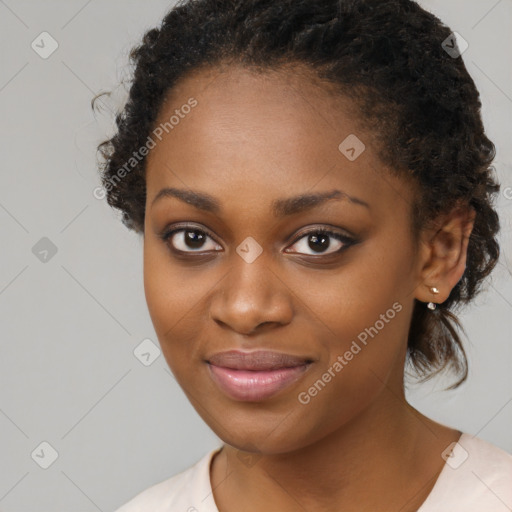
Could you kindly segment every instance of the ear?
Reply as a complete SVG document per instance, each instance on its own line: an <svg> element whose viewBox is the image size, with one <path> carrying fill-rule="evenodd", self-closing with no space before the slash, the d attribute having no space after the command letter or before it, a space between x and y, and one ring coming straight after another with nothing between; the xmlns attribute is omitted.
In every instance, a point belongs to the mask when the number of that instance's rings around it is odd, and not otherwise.
<svg viewBox="0 0 512 512"><path fill-rule="evenodd" d="M424 230L421 235L418 265L418 280L415 292L415 298L422 302L430 302L441 303L447 300L452 290L462 277L466 267L467 249L470 235L472 231L476 214L475 210L468 205L454 207L450 213L441 216L434 221L433 226ZM434 294L429 288L436 287L440 292Z"/></svg>

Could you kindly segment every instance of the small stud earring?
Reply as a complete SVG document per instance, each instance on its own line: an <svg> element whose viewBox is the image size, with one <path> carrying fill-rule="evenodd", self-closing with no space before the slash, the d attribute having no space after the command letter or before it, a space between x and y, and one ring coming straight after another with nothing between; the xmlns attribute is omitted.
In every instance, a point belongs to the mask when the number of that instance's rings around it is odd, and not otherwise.
<svg viewBox="0 0 512 512"><path fill-rule="evenodd" d="M427 307L431 310L435 310L436 308L436 303L430 302L427 305ZM430 290L432 293L436 294L440 293L439 292L438 288L434 287L431 287Z"/></svg>

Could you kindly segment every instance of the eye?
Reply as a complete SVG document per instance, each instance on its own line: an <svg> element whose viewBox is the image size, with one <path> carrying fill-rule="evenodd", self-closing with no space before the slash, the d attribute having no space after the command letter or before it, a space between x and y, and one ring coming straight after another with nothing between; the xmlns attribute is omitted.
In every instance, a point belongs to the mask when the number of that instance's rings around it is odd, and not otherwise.
<svg viewBox="0 0 512 512"><path fill-rule="evenodd" d="M301 233L292 246L286 249L285 252L296 252L312 256L320 256L333 254L341 252L356 242L356 240L342 233L319 227ZM182 225L176 226L172 229L165 232L159 236L166 244L170 245L172 250L178 253L190 253L199 252L222 251L222 247L216 243L212 236L205 230L193 225ZM295 250L289 250L295 246L297 246Z"/></svg>
<svg viewBox="0 0 512 512"><path fill-rule="evenodd" d="M170 244L175 251L185 253L210 251L215 250L222 249L222 247L215 243L210 235L202 229L192 226L186 226L182 227L178 227L164 233L161 237L165 242ZM210 245L206 242L211 239Z"/></svg>
<svg viewBox="0 0 512 512"><path fill-rule="evenodd" d="M316 228L303 233L291 247L298 246L299 250L295 251L290 251L286 248L286 252L298 252L309 255L327 255L341 252L356 242L354 239L341 233L336 232L323 228ZM313 252L311 253L303 252L309 250ZM326 252L328 248L330 251ZM330 241L334 239L334 242Z"/></svg>

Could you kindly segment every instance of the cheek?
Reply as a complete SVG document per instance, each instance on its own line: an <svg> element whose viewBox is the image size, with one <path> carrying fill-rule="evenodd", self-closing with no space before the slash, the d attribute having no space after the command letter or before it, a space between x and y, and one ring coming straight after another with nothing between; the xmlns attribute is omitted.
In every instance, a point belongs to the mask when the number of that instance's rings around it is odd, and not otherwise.
<svg viewBox="0 0 512 512"><path fill-rule="evenodd" d="M317 286L308 298L308 305L314 313L312 322L317 324L318 332L324 333L318 338L325 356L319 366L297 393L297 401L304 409L301 413L307 423L309 418L324 418L309 425L313 430L312 435L322 436L353 418L371 405L386 386L394 387L402 378L402 361L406 350L408 326L411 313L406 291L407 286L400 255L388 255L388 259L370 255L361 257L358 264L351 266L351 271L339 275L322 290ZM331 290L326 296L325 289Z"/></svg>
<svg viewBox="0 0 512 512"><path fill-rule="evenodd" d="M190 308L190 301L191 287L184 286L183 280L180 276L175 265L171 265L165 255L155 247L149 245L144 247L144 289L148 310L156 333L163 349L168 345L168 340L175 338L175 331L181 329L180 320L187 316L187 307Z"/></svg>
<svg viewBox="0 0 512 512"><path fill-rule="evenodd" d="M302 395L298 395L298 401L306 405L315 403L329 414L331 404L335 405L340 414L349 416L369 402L390 379L390 375L401 371L401 359L405 355L408 314L402 305L396 302L383 310L383 314L362 324L360 328L346 332L341 336L331 340L328 347L328 360L322 362L301 389ZM339 330L343 328L341 320Z"/></svg>
<svg viewBox="0 0 512 512"><path fill-rule="evenodd" d="M174 329L178 322L187 312L198 299L196 297L203 292L194 281L187 282L187 273L173 262L165 246L160 247L158 242L147 242L144 246L144 289L147 305L156 331L159 335Z"/></svg>
<svg viewBox="0 0 512 512"><path fill-rule="evenodd" d="M399 255L375 256L376 252L370 249L358 254L356 260L337 272L316 277L308 282L307 286L294 292L308 308L304 308L311 322L324 340L322 348L330 354L341 354L349 348L351 341L359 338L363 342L375 333L375 326L381 338L387 339L394 329L393 337L400 337L407 325L397 319L403 309L410 300L408 278L404 271L404 264Z"/></svg>
<svg viewBox="0 0 512 512"><path fill-rule="evenodd" d="M168 253L157 247L148 245L144 247L144 288L147 305L154 329L164 356L168 365L182 386L196 374L194 370L201 361L199 352L202 345L197 341L203 338L202 332L207 326L208 311L204 311L204 299L216 281L199 277L197 269L187 269L172 262Z"/></svg>

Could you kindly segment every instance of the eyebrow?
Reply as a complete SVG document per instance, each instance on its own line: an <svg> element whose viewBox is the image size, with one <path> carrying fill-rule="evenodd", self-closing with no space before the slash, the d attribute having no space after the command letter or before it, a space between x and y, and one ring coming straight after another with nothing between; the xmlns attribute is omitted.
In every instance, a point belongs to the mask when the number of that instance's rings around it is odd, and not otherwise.
<svg viewBox="0 0 512 512"><path fill-rule="evenodd" d="M317 193L308 193L286 198L277 199L272 202L272 211L275 217L283 217L293 215L311 209L324 203L331 199L340 200L347 200L353 204L363 206L370 209L369 204L361 199L350 195L338 189L335 189L330 191ZM198 209L216 214L221 213L221 204L217 199L208 194L188 189L181 189L170 187L165 187L159 191L152 201L151 208L158 201L165 197L173 197L193 206Z"/></svg>

